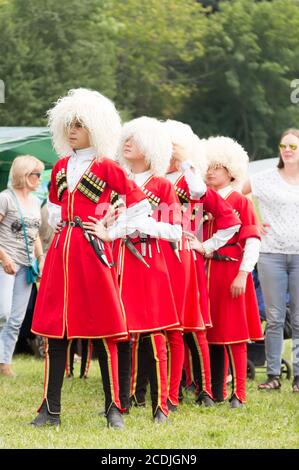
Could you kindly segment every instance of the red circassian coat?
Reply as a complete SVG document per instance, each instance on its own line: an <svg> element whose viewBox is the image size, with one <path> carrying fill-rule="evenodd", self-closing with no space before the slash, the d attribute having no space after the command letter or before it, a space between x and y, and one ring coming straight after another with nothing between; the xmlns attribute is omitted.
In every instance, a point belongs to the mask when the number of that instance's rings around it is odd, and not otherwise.
<svg viewBox="0 0 299 470"><path fill-rule="evenodd" d="M92 247L85 237L81 228L66 225L60 235L56 234L47 255L40 287L38 294L33 318L32 331L39 335L55 338L62 338L66 335L70 338L91 338L114 337L118 339L128 336L125 315L120 296L115 269L105 266L97 257ZM79 216L82 221L89 221L88 215L101 219L104 215L110 203L110 196L112 189L126 196L126 204L129 206L145 199L145 195L134 182L130 181L121 167L110 159L104 159L99 163L93 160L72 192L68 190L66 174L69 156L58 161L52 170L50 197L50 201L61 206L62 221L73 221L75 216ZM105 252L110 263L112 259L110 244L105 243Z"/></svg>
<svg viewBox="0 0 299 470"><path fill-rule="evenodd" d="M178 259L169 243L165 246L164 253L167 259L167 264L171 281L172 288L181 325L184 332L202 330L206 329L201 312L200 295L197 279L195 260L197 254L191 250L188 240L183 236L181 241L178 245L178 253L180 260ZM185 176L181 175L173 184L175 190L181 205L182 217L182 228L190 231L190 226L193 213L193 201L191 200Z"/></svg>
<svg viewBox="0 0 299 470"><path fill-rule="evenodd" d="M213 328L209 329L207 337L210 344L229 344L242 342L246 342L250 340L261 340L263 337L253 281L251 273L248 274L245 294L237 297L233 298L230 291L231 284L237 275L241 264L246 239L253 237L260 238L255 215L252 203L244 196L233 190L231 191L225 199L229 202L235 212L239 215L242 225L239 231L230 239L226 245L217 251L221 255L231 257L239 261L220 261L212 259L208 261L208 284L210 299L210 308ZM207 223L204 229L204 239L210 238L216 229L213 219Z"/></svg>
<svg viewBox="0 0 299 470"><path fill-rule="evenodd" d="M193 210L194 216L197 212L201 217L194 218L195 227L191 227L197 234L202 241L203 235L202 230L205 225L204 222L205 218L204 214L210 213L214 219L214 226L215 232L218 230L222 230L241 223L239 218L234 212L230 204L221 197L217 192L210 188L207 188L206 193L195 203ZM210 328L213 326L210 311L210 304L206 271L206 263L203 255L197 252L196 255L196 266L198 281L200 292L200 302L202 314L206 328Z"/></svg>
<svg viewBox="0 0 299 470"><path fill-rule="evenodd" d="M144 259L149 266L149 268L133 255L125 245L123 240L115 242L113 251L114 259L117 263L120 280L120 290L126 313L128 329L130 333L151 332L178 328L180 324L172 291L166 259L164 253L168 241L151 237L147 237ZM164 178L151 176L141 188L151 204L154 210L152 217L159 221L174 224L181 224L180 207L174 190L170 182ZM141 240L139 236L130 239L140 253L142 252ZM171 206L171 212L167 210Z"/></svg>

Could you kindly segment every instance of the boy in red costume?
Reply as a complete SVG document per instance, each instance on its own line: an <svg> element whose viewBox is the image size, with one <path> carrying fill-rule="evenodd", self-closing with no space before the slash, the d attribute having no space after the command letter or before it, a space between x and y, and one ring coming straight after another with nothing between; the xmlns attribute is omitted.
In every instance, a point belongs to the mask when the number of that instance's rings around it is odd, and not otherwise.
<svg viewBox="0 0 299 470"><path fill-rule="evenodd" d="M135 216L149 215L150 207L144 194L137 186L113 160L121 133L121 122L113 103L98 92L84 89L76 89L69 92L67 96L61 98L49 112L49 125L57 153L63 156L55 165L52 172L49 210L52 227L62 221L49 249L38 295L32 325L32 332L47 338L44 396L38 415L31 424L35 426L60 425L61 393L66 361L68 340L78 338L91 338L98 352L105 396L105 411L108 427L123 428L123 422L119 397L117 341L127 337L127 327L115 271L112 265L111 247L96 238L109 241L128 234L128 221L133 232ZM128 210L107 230L98 222L96 234L91 232L95 222L102 219L109 204L112 189L125 196Z"/></svg>
<svg viewBox="0 0 299 470"><path fill-rule="evenodd" d="M208 189L202 179L201 174L205 174L207 166L204 146L189 126L177 121L167 120L165 125L171 136L173 147L172 163L166 176L173 184L181 204L183 229L190 233L196 233L199 229L199 224L202 217L203 209L209 210L214 213L217 218L221 232L221 240L213 240L213 243L220 243L224 244L239 227L239 220L234 215L230 207L215 193ZM168 265L181 322L184 332L185 341L190 349L192 358L192 366L196 387L197 403L207 406L213 406L210 373L210 361L208 344L206 337L207 317L206 308L208 304L204 263L203 257L200 253L195 254L190 248L189 240L183 235L178 250L180 261L174 257L173 253L168 253ZM182 370L176 360L170 378L169 398L172 404L178 404L178 390L172 383L176 386ZM172 339L170 335L169 342L169 350L172 351ZM220 235L217 233L214 238Z"/></svg>
<svg viewBox="0 0 299 470"><path fill-rule="evenodd" d="M124 124L120 150L120 164L129 170L129 176L142 190L152 206L152 217L138 226L138 231L129 239L143 259L139 260L129 248L125 240L115 244L114 251L119 273L120 286L122 298L126 312L128 330L134 336L132 358L131 399L138 401L135 392L139 366L142 357L146 359L151 390L152 408L155 422L160 424L165 422L168 414L167 399L167 360L166 337L169 331L181 329L172 290L165 253L168 243L180 240L182 232L179 203L172 185L163 177L170 162L172 145L168 134L160 122L152 118L142 117Z"/></svg>
<svg viewBox="0 0 299 470"><path fill-rule="evenodd" d="M226 397L226 383L225 348L228 352L233 378L233 387L230 405L233 409L239 407L246 401L247 347L248 340L259 340L263 338L252 277L251 273L258 258L260 242L260 237L253 207L250 201L236 190L245 176L248 162L248 156L242 147L236 142L229 138L223 137L217 137L206 140L206 149L209 166L206 179L207 184L218 192L231 206L242 222L241 229L221 248L209 254L208 269L208 286L210 298L210 310L213 327L206 332L210 346L213 397L218 401L223 401ZM216 232L216 225L213 219L205 223L204 234L204 239L208 240ZM207 240L203 245L197 240L192 240L190 246L204 253L209 247Z"/></svg>

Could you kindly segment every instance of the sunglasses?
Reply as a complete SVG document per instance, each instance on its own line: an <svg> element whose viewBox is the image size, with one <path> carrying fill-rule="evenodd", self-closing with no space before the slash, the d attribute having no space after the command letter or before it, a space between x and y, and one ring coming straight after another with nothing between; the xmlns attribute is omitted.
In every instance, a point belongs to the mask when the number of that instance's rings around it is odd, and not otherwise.
<svg viewBox="0 0 299 470"><path fill-rule="evenodd" d="M297 150L298 146L295 144L284 144L280 143L279 145L279 149L282 150L286 150L287 146L288 147L293 151Z"/></svg>
<svg viewBox="0 0 299 470"><path fill-rule="evenodd" d="M31 172L29 176L34 175L36 175L39 179L41 177L41 173L39 172L32 172L32 174Z"/></svg>

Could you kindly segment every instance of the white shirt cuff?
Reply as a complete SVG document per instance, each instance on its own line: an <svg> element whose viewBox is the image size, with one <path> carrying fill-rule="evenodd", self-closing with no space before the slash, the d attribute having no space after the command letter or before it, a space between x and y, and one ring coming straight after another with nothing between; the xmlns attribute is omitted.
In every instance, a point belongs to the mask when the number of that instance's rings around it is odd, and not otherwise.
<svg viewBox="0 0 299 470"><path fill-rule="evenodd" d="M240 224L238 225L232 226L225 229L221 229L216 232L210 239L206 240L203 244L205 251L208 254L212 252L217 250L225 245L233 236L240 228L241 226Z"/></svg>
<svg viewBox="0 0 299 470"><path fill-rule="evenodd" d="M192 199L200 199L206 192L207 187L199 171L194 169L189 161L184 161L181 165L182 170L189 189L190 195Z"/></svg>
<svg viewBox="0 0 299 470"><path fill-rule="evenodd" d="M258 260L261 243L259 239L255 237L251 237L251 238L246 239L243 256L241 264L239 270L245 271L248 272L252 272L253 269Z"/></svg>
<svg viewBox="0 0 299 470"><path fill-rule="evenodd" d="M150 204L146 198L130 207L125 210L108 230L109 237L113 240L118 238L122 238L129 234L133 233L137 229L136 225L137 225L140 219L147 219L152 211Z"/></svg>

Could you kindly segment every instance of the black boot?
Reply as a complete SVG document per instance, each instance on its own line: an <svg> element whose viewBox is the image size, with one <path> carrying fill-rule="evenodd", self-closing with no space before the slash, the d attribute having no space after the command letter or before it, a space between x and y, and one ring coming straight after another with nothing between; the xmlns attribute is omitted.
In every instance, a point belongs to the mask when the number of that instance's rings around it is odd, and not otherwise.
<svg viewBox="0 0 299 470"><path fill-rule="evenodd" d="M124 424L122 415L121 413L115 405L113 404L110 408L110 409L106 417L107 419L107 426L113 428L123 429L124 428Z"/></svg>
<svg viewBox="0 0 299 470"><path fill-rule="evenodd" d="M154 417L154 422L157 424L164 424L168 422L168 417L164 414L160 408L159 407Z"/></svg>
<svg viewBox="0 0 299 470"><path fill-rule="evenodd" d="M241 408L245 405L234 395L233 395L230 401L230 407L233 408Z"/></svg>
<svg viewBox="0 0 299 470"><path fill-rule="evenodd" d="M59 414L50 414L48 411L47 405L46 401L44 401L40 410L37 416L36 417L30 424L37 427L48 426L46 425L53 426L59 426L61 423Z"/></svg>
<svg viewBox="0 0 299 470"><path fill-rule="evenodd" d="M131 409L134 405L134 407L144 407L142 408L146 407L146 404L145 400L144 402L138 402L135 396L131 396L129 400L130 405L129 406Z"/></svg>
<svg viewBox="0 0 299 470"><path fill-rule="evenodd" d="M210 407L215 406L215 402L214 401L206 392L201 392L198 397L196 401L197 404L200 405L204 404L205 407Z"/></svg>

